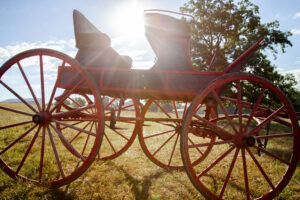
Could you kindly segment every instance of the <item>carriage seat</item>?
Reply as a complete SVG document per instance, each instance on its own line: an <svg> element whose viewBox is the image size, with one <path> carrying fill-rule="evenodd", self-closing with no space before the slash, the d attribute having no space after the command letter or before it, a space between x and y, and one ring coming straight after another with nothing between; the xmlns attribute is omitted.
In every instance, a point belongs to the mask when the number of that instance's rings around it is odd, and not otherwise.
<svg viewBox="0 0 300 200"><path fill-rule="evenodd" d="M186 21L179 19L166 15L158 13L149 13L145 12L144 16L145 24L145 34L156 56L156 61L154 65L151 69L156 70L166 70L185 71L189 71L194 70L190 60L190 28Z"/></svg>
<svg viewBox="0 0 300 200"><path fill-rule="evenodd" d="M103 33L96 28L87 18L78 11L74 9L73 14L74 28L76 44L78 51L75 58L80 63L85 66L92 67L110 67L127 68L131 68L132 64L132 59L128 56L123 56L121 55L111 47L111 42L110 38L107 34Z"/></svg>

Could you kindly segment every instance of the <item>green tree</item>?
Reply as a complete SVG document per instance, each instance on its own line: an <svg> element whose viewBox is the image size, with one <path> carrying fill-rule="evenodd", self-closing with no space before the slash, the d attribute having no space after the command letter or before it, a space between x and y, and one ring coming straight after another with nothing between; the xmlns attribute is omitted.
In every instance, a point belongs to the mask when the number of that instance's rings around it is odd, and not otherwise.
<svg viewBox="0 0 300 200"><path fill-rule="evenodd" d="M71 101L67 99L64 101L64 104L69 106L70 104L71 106ZM54 106L57 105L58 102L56 100L53 104Z"/></svg>
<svg viewBox="0 0 300 200"><path fill-rule="evenodd" d="M170 103L166 103L162 105L163 108L166 112L171 113L173 112L173 107Z"/></svg>
<svg viewBox="0 0 300 200"><path fill-rule="evenodd" d="M74 100L76 103L72 102L71 105L74 107L79 107L79 105L84 106L87 104L86 100L84 98L80 97L75 97Z"/></svg>
<svg viewBox="0 0 300 200"><path fill-rule="evenodd" d="M252 45L262 37L265 37L265 40L259 49L249 61L245 65L243 70L266 78L272 82L284 92L295 103L296 97L299 92L295 87L296 83L295 78L292 74L282 75L277 72L276 68L266 56L266 51L271 52L275 59L279 48L283 54L288 46L293 46L289 39L292 34L288 31L286 32L279 30L279 22L275 21L267 23L262 23L259 14L259 7L248 0L242 0L238 1L230 0L191 0L182 6L180 11L193 15L195 18L194 26L191 27L191 52L193 65L199 70L203 71L207 70L210 64L212 57L216 53L215 61L213 66L215 71L223 71L231 62L237 58Z"/></svg>

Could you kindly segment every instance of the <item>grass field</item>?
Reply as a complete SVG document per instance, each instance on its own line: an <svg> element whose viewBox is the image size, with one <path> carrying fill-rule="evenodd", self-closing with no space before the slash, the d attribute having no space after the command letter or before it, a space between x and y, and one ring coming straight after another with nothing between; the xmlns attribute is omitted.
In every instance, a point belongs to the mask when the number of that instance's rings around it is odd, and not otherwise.
<svg viewBox="0 0 300 200"><path fill-rule="evenodd" d="M110 161L95 161L86 172L70 184L56 189L50 189L19 181L15 181L2 171L0 171L0 199L104 199L175 199L205 199L194 187L184 171L171 171L160 168L151 162L144 154L136 138L132 146L123 154L119 157ZM280 194L276 199L300 199L300 165L298 161L298 165L293 177L288 185ZM20 144L14 150L10 151L3 155L13 165L22 158L24 150L34 135L34 130L31 135L21 140ZM0 131L0 148L8 144L19 134L29 129L29 125L23 125L16 128L11 128L7 131ZM28 158L29 162L25 162L23 168L32 169L28 172L20 172L32 175L38 171L39 157L39 146L35 144ZM48 139L46 142L46 149L50 151L48 161L44 165L49 175L58 171L53 153L50 155L51 145ZM17 120L18 115L12 115L7 112L0 110L0 117L5 117L6 120L1 120L1 123L10 123ZM62 145L57 147L62 159L73 159L74 156L67 152L66 148ZM221 149L214 149L209 156L205 160L204 165L208 164L212 160L220 153ZM259 180L250 182L255 184L250 187L259 190L263 188ZM281 150L287 148L286 143L281 143L277 141L276 147ZM158 127L148 126L146 131L150 132L165 131L163 130L156 130ZM280 163L278 166L274 165L267 167L274 168L273 172L280 171ZM233 187L229 187L227 193L235 193L238 189ZM281 178L280 173L273 173L272 180ZM222 161L222 165L230 165L231 159ZM209 177L207 181L218 181L218 177ZM78 142L75 146L82 149L83 143ZM12 106L16 109L20 109L17 104L14 105L6 105L6 107ZM41 137L37 137L37 143L41 143ZM238 174L234 174L234 178L239 179ZM154 149L158 144L152 143ZM277 129L282 128L279 126L273 128ZM55 142L59 140L56 135ZM270 143L270 148L275 144ZM106 147L109 149L107 142ZM88 153L89 147L86 148ZM266 166L268 161L266 158ZM64 168L68 168L67 164ZM148 125L153 125L149 122ZM2 126L7 124L0 124ZM221 171L215 173L222 173Z"/></svg>

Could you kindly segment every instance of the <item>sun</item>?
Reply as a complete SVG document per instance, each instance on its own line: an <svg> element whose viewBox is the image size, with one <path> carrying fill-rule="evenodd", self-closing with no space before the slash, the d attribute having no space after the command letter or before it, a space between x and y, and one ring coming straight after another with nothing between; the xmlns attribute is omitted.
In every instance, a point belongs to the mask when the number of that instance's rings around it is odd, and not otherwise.
<svg viewBox="0 0 300 200"><path fill-rule="evenodd" d="M139 5L136 0L131 0L128 4L119 6L115 11L114 14L112 21L112 25L114 29L116 34L134 39L134 38L138 38L144 35L144 30L143 11L143 7L140 3Z"/></svg>

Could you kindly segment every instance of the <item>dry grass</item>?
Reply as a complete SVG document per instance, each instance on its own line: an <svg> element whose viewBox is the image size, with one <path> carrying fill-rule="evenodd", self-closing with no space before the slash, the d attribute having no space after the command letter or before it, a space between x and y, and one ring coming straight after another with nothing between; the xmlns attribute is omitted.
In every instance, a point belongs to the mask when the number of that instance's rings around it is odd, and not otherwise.
<svg viewBox="0 0 300 200"><path fill-rule="evenodd" d="M0 171L0 199L104 199L175 199L205 199L193 186L184 171L170 171L160 168L151 162L144 154L136 137L136 139L132 146L123 154L119 157L111 161L95 161L89 169L81 176L76 180L70 184L57 189L50 189L19 181L14 181L2 171ZM300 199L300 169L299 164L296 171L288 186L281 192L277 199ZM24 153L24 148L30 140L24 139L18 147L4 155L12 163L18 163ZM30 162L25 162L24 166L32 170L23 173L30 175L36 173L39 160L39 147L34 145L30 158ZM9 129L9 132L0 132L0 147L9 142L14 135L28 129L27 125L16 128ZM233 173L233 179L236 179L236 186L232 185L228 188L227 193L231 193L232 198L238 197L239 183L239 173ZM225 149L213 149L207 158L203 163L203 167L207 165L221 153ZM12 115L5 111L1 111L0 116L6 118L2 118L1 123L8 124L12 121L16 120L17 115ZM49 172L57 172L57 167L53 154L49 154L50 158L48 163L45 164ZM215 171L219 176L212 177L206 176L207 182L211 182L211 188L214 189L213 184L223 179L224 173L221 171ZM67 152L63 146L58 146L61 155L65 160L75 158ZM252 181L251 188L259 190L266 190L258 179L258 181ZM264 167L271 167L273 172L280 171L280 165L276 165L268 166L268 161L266 158ZM232 155L229 159L224 161L219 165L227 166L230 164ZM155 132L157 127L150 126L146 128L148 132ZM273 173L271 179L277 179L281 178L280 173ZM287 146L281 145L279 140L275 147L284 150ZM82 148L82 143L77 142L78 148ZM242 171L238 165L235 171ZM152 143L154 149L158 144ZM51 146L48 141L47 148ZM39 137L37 143L41 142ZM33 134L27 138L32 138ZM12 107L19 106L17 104ZM59 140L55 137L55 141ZM270 147L275 144L270 144ZM238 159L241 159L239 155Z"/></svg>

